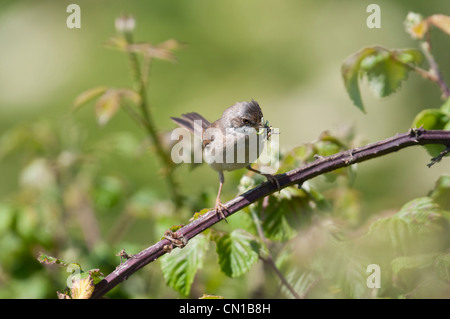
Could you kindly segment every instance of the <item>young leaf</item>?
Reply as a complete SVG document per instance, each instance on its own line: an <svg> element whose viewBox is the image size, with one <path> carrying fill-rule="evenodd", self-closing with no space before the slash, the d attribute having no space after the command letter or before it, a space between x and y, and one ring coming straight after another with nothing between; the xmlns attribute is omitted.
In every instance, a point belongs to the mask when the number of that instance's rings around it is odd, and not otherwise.
<svg viewBox="0 0 450 319"><path fill-rule="evenodd" d="M64 267L66 267L70 264L68 263L67 263L62 260L55 257L49 256L41 252L37 259L40 263L43 263L49 265L55 264L60 265Z"/></svg>
<svg viewBox="0 0 450 319"><path fill-rule="evenodd" d="M441 14L436 14L427 18L427 21L440 29L448 35L450 35L450 16L448 16Z"/></svg>
<svg viewBox="0 0 450 319"><path fill-rule="evenodd" d="M190 241L188 245L182 249L173 250L170 254L167 254L160 258L161 262L161 267L165 281L171 287L184 295L188 295L196 273L198 269L202 269L206 250L207 252L209 241L205 235L198 235Z"/></svg>
<svg viewBox="0 0 450 319"><path fill-rule="evenodd" d="M108 88L104 86L100 86L102 87L96 87L83 92L83 93L79 94L76 98L73 105L73 108L76 109L85 104L98 97L104 93Z"/></svg>
<svg viewBox="0 0 450 319"><path fill-rule="evenodd" d="M98 100L95 106L96 115L98 123L102 126L106 124L119 109L120 101L120 96L116 90L112 90L110 89L103 94Z"/></svg>
<svg viewBox="0 0 450 319"><path fill-rule="evenodd" d="M259 254L260 245L254 236L240 229L237 229L228 234L222 234L214 237L217 247L217 252L221 269L227 276L233 277L237 277L242 275L249 271L253 264L257 262Z"/></svg>
<svg viewBox="0 0 450 319"><path fill-rule="evenodd" d="M139 53L152 58L156 58L173 62L177 60L173 54L173 51L181 46L181 43L174 39L170 39L156 45L149 43L137 43L129 45L128 48L129 51Z"/></svg>
<svg viewBox="0 0 450 319"><path fill-rule="evenodd" d="M410 58L410 60L414 61L413 57L405 54L399 54L400 58L399 61L393 51L386 51L384 52L378 52L378 54L365 58L362 62L362 64L366 62L373 59L371 66L364 69L367 76L371 90L379 97L385 97L393 93L401 86L401 82L406 79L410 70L406 63L402 63L400 59L406 60L406 56Z"/></svg>
<svg viewBox="0 0 450 319"><path fill-rule="evenodd" d="M402 81L406 79L411 68L411 65L421 64L422 56L419 51L411 49L391 50L378 46L365 48L348 57L344 62L341 69L347 91L354 104L364 112L358 84L358 77L367 76L371 90L379 97L385 97L395 92L400 86Z"/></svg>
<svg viewBox="0 0 450 319"><path fill-rule="evenodd" d="M139 105L141 102L141 97L136 91L129 89L122 89L118 90L118 94L119 93L121 98L125 97L136 105Z"/></svg>
<svg viewBox="0 0 450 319"><path fill-rule="evenodd" d="M343 63L341 67L341 72L344 80L344 84L349 95L354 104L362 111L365 112L360 93L358 82L358 77L360 74L360 65L362 60L368 56L372 55L376 51L376 47L366 47L346 58Z"/></svg>

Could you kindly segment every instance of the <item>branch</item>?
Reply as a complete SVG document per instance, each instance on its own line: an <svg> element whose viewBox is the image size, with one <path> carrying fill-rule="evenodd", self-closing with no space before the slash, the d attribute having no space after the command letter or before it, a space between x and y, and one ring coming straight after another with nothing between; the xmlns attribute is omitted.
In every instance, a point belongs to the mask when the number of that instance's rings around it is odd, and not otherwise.
<svg viewBox="0 0 450 319"><path fill-rule="evenodd" d="M421 47L428 62L430 67L430 71L426 72L431 75L430 76L434 78L432 81L436 82L440 88L441 89L443 98L446 99L450 97L450 89L445 81L433 56L431 53L431 50L430 37L428 32L427 41L423 42L422 43Z"/></svg>
<svg viewBox="0 0 450 319"><path fill-rule="evenodd" d="M450 147L450 131L436 130L427 130L419 128L372 144L338 153L327 157L322 157L301 167L276 176L279 182L280 188L285 188L292 185L300 185L312 178L334 170L388 154L410 146L432 144L441 144ZM133 256L125 262L120 264L116 269L97 284L91 298L100 298L139 269L156 260L170 250L168 247L173 247L174 242L185 243L197 235L220 221L220 216L212 209L189 224L183 227L174 233L176 239L164 239ZM277 187L269 182L265 182L260 185L233 199L224 205L229 209L223 213L228 216L265 197L277 191Z"/></svg>
<svg viewBox="0 0 450 319"><path fill-rule="evenodd" d="M177 207L181 206L182 200L182 196L179 192L179 186L174 176L174 166L169 154L166 153L159 137L150 108L150 104L148 100L147 91L148 82L151 63L151 56L145 56L144 59L142 69L138 57L137 53L127 49L130 67L134 82L135 80L136 91L139 95L141 101L139 105L141 115L137 114L134 110L128 107L124 108L128 115L144 128L147 132L153 143L156 152L161 162L163 167L162 171L167 182L168 183L169 193ZM131 32L125 32L123 34L128 46L134 44Z"/></svg>

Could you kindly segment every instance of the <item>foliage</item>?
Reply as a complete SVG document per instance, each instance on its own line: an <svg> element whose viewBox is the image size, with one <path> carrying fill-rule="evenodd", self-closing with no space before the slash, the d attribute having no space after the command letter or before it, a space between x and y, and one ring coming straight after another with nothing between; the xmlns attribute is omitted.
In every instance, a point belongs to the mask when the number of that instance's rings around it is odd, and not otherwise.
<svg viewBox="0 0 450 319"><path fill-rule="evenodd" d="M238 285L247 298L256 292L250 284L254 272L262 271L259 297L342 298L415 298L428 297L445 298L450 296L450 195L450 176L442 175L430 193L409 201L399 209L386 210L369 217L363 211L364 196L353 187L358 168L354 165L321 176L303 185L288 187L246 208L230 217L228 225L218 225L195 237L183 249L176 249L159 259L160 268L134 274L139 282L151 279L154 291L170 287L182 296L207 298L225 291L217 287ZM116 256L132 258L126 253L115 254L121 247L126 246L128 251L142 249L135 244L120 241L132 225L146 219L147 242L159 240L164 231L180 221L187 214L214 201L214 194L205 192L193 198L184 198L175 178L176 167L169 159L169 147L158 132L148 100L148 81L152 59L175 61L174 50L181 47L181 43L171 39L158 44L133 42L134 22L133 17L123 16L116 21L117 35L111 38L106 45L125 53L130 61L133 87L98 86L82 93L75 99L73 109L77 111L92 104L98 124L104 126L122 110L146 133L160 162L163 179L173 192L170 200L158 198L152 190L136 187L119 172L102 173L101 167L113 156L138 157L142 143L126 133L116 133L92 149L83 149L81 129L70 120L58 127L45 122L36 122L10 129L0 140L0 159L26 153L20 180L21 190L0 204L0 279L12 287L18 297L27 296L27 288L20 288L20 278L38 274L46 287L43 297L56 297L51 281L62 287L66 277L67 288L57 296L61 298L89 298L105 272L112 272L119 261ZM353 54L342 63L342 73L345 86L350 98L359 109L364 111L358 80L365 76L373 93L382 98L397 91L410 72L416 72L442 87L446 84L437 75L431 62L429 71L418 67L425 61L430 62L431 51L426 47L424 52L414 49L388 49L381 46L369 46ZM321 156L327 156L362 144L352 129L339 133L325 132L314 142L301 145L281 154L280 170L284 171L298 167ZM439 109L427 109L420 112L413 121L413 127L448 130L450 126L450 98L442 90L446 100ZM425 19L408 16L407 31L422 42L433 25L448 34L448 16L435 15ZM128 290L126 283L109 294L113 297L156 296L140 283L132 285L134 291ZM115 212L120 216L109 224L106 240L102 240L96 215ZM368 267L374 263L381 268L381 288L367 287ZM238 188L240 193L262 182L259 176L249 173L242 176ZM432 156L437 156L444 147L431 145L426 147ZM65 274L54 270L54 266L66 268ZM32 263L33 268L22 269L23 265ZM272 280L280 289L271 289ZM204 213L203 209L194 215L193 219ZM81 264L86 265L91 270L83 271ZM76 255L93 257L79 259ZM2 287L0 296L7 294ZM36 257L43 266L29 256Z"/></svg>

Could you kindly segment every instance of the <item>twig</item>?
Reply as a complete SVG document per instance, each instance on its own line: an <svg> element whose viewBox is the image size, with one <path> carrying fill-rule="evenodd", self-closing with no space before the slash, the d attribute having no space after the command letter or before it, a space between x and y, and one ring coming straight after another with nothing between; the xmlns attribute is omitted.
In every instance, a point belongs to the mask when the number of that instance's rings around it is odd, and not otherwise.
<svg viewBox="0 0 450 319"><path fill-rule="evenodd" d="M435 77L434 83L435 82L436 82L440 88L442 92L444 100L450 97L450 90L442 75L436 62L432 54L431 53L431 47L429 34L428 33L427 40L427 41L422 42L421 47L428 62L430 67L430 71L428 73Z"/></svg>
<svg viewBox="0 0 450 319"><path fill-rule="evenodd" d="M182 197L179 192L179 188L173 174L175 166L169 155L165 150L161 142L151 113L147 95L147 87L151 62L151 57L144 57L144 63L142 71L136 52L128 51L129 58L133 75L141 101L139 107L141 111L142 121L136 118L137 114L129 109L125 109L130 116L141 124L150 136L155 147L156 152L163 165L163 172L168 184L169 192L176 206L179 207L182 202ZM131 35L127 34L125 38L129 46L133 43Z"/></svg>
<svg viewBox="0 0 450 319"><path fill-rule="evenodd" d="M327 157L322 157L301 167L276 176L279 182L280 188L285 188L292 185L301 184L312 178L337 169L395 152L406 147L417 145L438 144L450 146L450 131L438 130L427 130L419 128L372 144L338 153ZM126 279L135 272L150 263L156 260L168 251L163 247L172 244L168 239L164 239L133 256L136 258L127 260L95 286L92 298L100 298L114 287ZM269 182L265 182L260 185L233 199L224 205L228 208L224 213L226 217L261 199L279 190L276 185ZM177 236L182 237L187 241L220 221L220 217L215 211L211 210L177 231Z"/></svg>
<svg viewBox="0 0 450 319"><path fill-rule="evenodd" d="M296 291L290 284L285 277L278 268L273 260L272 256L269 251L266 244L267 241L261 226L261 222L256 213L254 209L250 209L254 224L255 224L258 234L262 243L266 246L267 256L259 256L259 258L271 268L279 278L281 282L291 293L296 299L300 299L301 297ZM267 205L267 201L263 206L264 210ZM264 199L264 202L268 200L267 195Z"/></svg>

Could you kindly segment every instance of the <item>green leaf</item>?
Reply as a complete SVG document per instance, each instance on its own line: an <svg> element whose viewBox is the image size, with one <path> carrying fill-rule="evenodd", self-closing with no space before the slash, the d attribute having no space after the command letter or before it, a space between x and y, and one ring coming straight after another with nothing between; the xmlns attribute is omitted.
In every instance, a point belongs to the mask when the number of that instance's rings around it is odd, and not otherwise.
<svg viewBox="0 0 450 319"><path fill-rule="evenodd" d="M394 275L398 275L402 270L407 269L421 269L429 267L433 265L433 261L437 254L435 253L430 253L428 254L421 254L409 256L401 256L396 258L391 261L391 264Z"/></svg>
<svg viewBox="0 0 450 319"><path fill-rule="evenodd" d="M442 111L438 109L426 109L417 114L413 122L413 127L417 128L423 126L424 129L431 130L442 130L449 121L448 115Z"/></svg>
<svg viewBox="0 0 450 319"><path fill-rule="evenodd" d="M439 205L430 197L423 197L412 200L404 205L397 214L397 217L407 222L413 231L418 234L426 234L433 235L433 233L443 230L445 223L442 219L442 211Z"/></svg>
<svg viewBox="0 0 450 319"><path fill-rule="evenodd" d="M43 253L40 253L37 259L40 263L44 263L45 264L50 265L54 264L64 266L62 267L66 267L70 264L68 263L55 257L49 256Z"/></svg>
<svg viewBox="0 0 450 319"><path fill-rule="evenodd" d="M293 269L285 276L287 281L300 296L305 295L317 279L317 275L312 272L307 271L305 272L301 272L296 269ZM280 284L281 291L285 296L289 298L293 298L291 291L287 289L285 285Z"/></svg>
<svg viewBox="0 0 450 319"><path fill-rule="evenodd" d="M349 95L354 104L362 111L365 112L360 93L358 82L358 78L360 71L360 65L362 60L368 56L373 55L376 51L376 47L366 47L346 58L343 63L341 67L341 72L344 80L344 84Z"/></svg>
<svg viewBox="0 0 450 319"><path fill-rule="evenodd" d="M101 87L96 87L85 91L77 96L73 104L73 108L76 109L84 105L103 94L108 90L108 87L104 86L99 86Z"/></svg>
<svg viewBox="0 0 450 319"><path fill-rule="evenodd" d="M441 130L445 129L450 123L450 113L445 113L445 111L437 109L425 109L415 116L412 127L422 127L428 130ZM432 157L438 156L443 150L446 146L435 144L425 145L423 146ZM443 105L444 110L446 110L446 104Z"/></svg>
<svg viewBox="0 0 450 319"><path fill-rule="evenodd" d="M442 280L449 284L450 284L450 253L443 253L445 254L440 254L435 258L434 263L435 269L438 277Z"/></svg>
<svg viewBox="0 0 450 319"><path fill-rule="evenodd" d="M360 93L358 82L358 77L367 76L371 90L379 97L385 97L395 92L400 86L402 81L406 79L411 68L411 65L416 65L422 62L422 55L419 50L409 49L391 50L378 46L364 48L349 57L342 64L341 70L345 86L350 97L356 106L364 112L364 109Z"/></svg>
<svg viewBox="0 0 450 319"><path fill-rule="evenodd" d="M434 202L432 198L428 197L421 197L413 200L404 205L399 212L390 217L380 219L371 224L368 234L374 237L377 242L386 245L386 248L390 246L396 251L400 251L404 254L419 254L431 250L436 250L443 249L446 244L445 239L449 230L449 223L445 216L446 212L441 209L438 204Z"/></svg>
<svg viewBox="0 0 450 319"><path fill-rule="evenodd" d="M177 249L168 254L167 254L160 258L163 275L166 282L169 286L186 296L189 294L196 272L203 267L203 263L205 258L205 253L207 250L209 241L206 236L201 234L190 240L187 246L182 249Z"/></svg>
<svg viewBox="0 0 450 319"><path fill-rule="evenodd" d="M311 216L312 208L312 202L310 196L302 190L296 188L290 187L288 188L282 189L280 193L275 193L269 197L269 203L264 212L263 222L262 226L266 237L276 241L286 241L294 237L297 233L297 229L298 227L307 225Z"/></svg>
<svg viewBox="0 0 450 319"><path fill-rule="evenodd" d="M396 60L401 63L415 65L420 65L423 61L424 57L420 50L414 49L393 49L395 50L391 50L392 57Z"/></svg>
<svg viewBox="0 0 450 319"><path fill-rule="evenodd" d="M365 69L365 73L367 76L371 90L377 97L385 97L395 92L401 86L401 82L407 78L410 69L404 64L393 58L393 55L389 52L381 52L374 56L369 56L362 61L362 65L367 59L373 59L371 67Z"/></svg>
<svg viewBox="0 0 450 319"><path fill-rule="evenodd" d="M439 177L438 181L436 183L434 190L431 192L430 197L437 203L438 203L441 208L447 211L450 211L450 176L448 175L444 175ZM450 223L450 214L444 214L444 215L449 221Z"/></svg>
<svg viewBox="0 0 450 319"><path fill-rule="evenodd" d="M249 271L253 264L257 262L261 246L254 236L243 230L237 229L230 233L217 235L213 238L217 246L217 252L221 269L227 276L233 277L237 277L242 275Z"/></svg>

